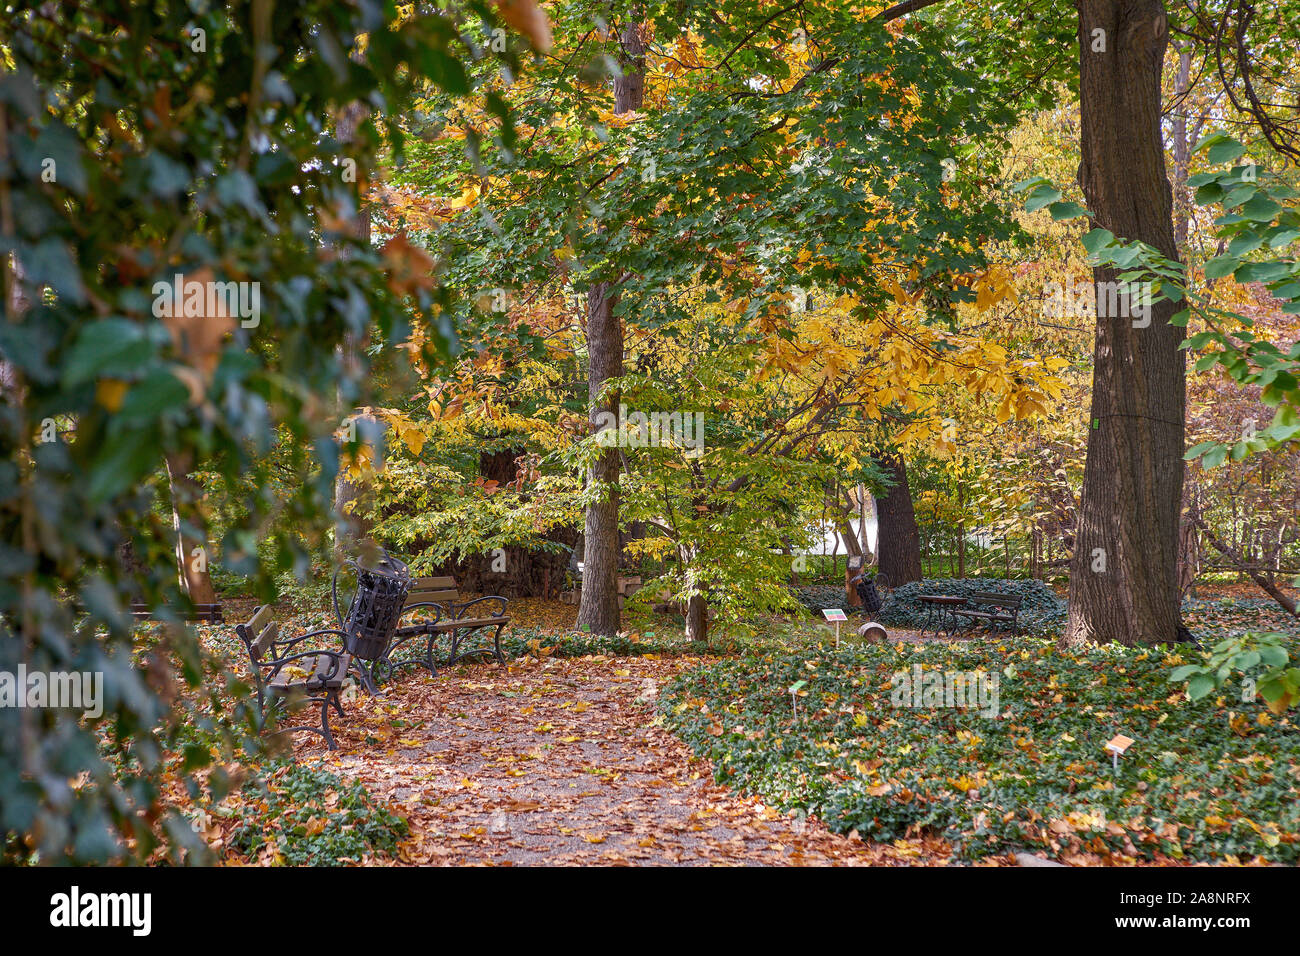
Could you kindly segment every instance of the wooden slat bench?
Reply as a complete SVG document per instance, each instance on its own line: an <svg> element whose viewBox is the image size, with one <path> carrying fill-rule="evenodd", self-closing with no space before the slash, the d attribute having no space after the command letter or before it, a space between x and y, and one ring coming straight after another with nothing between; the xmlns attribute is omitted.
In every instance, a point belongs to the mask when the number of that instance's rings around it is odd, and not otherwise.
<svg viewBox="0 0 1300 956"><path fill-rule="evenodd" d="M500 664L506 663L500 647L500 634L511 618L506 614L508 599L494 594L464 601L454 577L421 577L413 581L406 600L405 607L386 660L389 669L415 663L437 673L434 646L443 635L450 635L450 648L445 664L450 665L469 654L492 653ZM490 629L492 633L491 645L462 651L461 647L468 636ZM400 657L395 654L400 647L422 637L426 638L423 655Z"/></svg>
<svg viewBox="0 0 1300 956"><path fill-rule="evenodd" d="M308 725L278 728L271 732L278 734L304 730L322 735L331 750L337 749L329 724L329 711L331 706L341 718L345 716L340 701L340 692L351 664L351 656L344 651L319 649L295 650L309 639L327 635L346 640L346 633L333 629L316 630L293 638L280 638L278 624L272 620L272 608L260 605L247 623L237 625L236 632L249 654L258 697L259 729L263 729L281 712L312 704L320 705L320 726Z"/></svg>
<svg viewBox="0 0 1300 956"><path fill-rule="evenodd" d="M215 623L224 623L221 603L214 604L196 604L193 611L172 608L173 613L182 620ZM135 620L150 620L155 619L155 610L145 603L136 601L131 604L131 614Z"/></svg>
<svg viewBox="0 0 1300 956"><path fill-rule="evenodd" d="M976 592L967 597L965 605L952 608L951 612L954 616L967 619L967 631L981 621L991 629L1007 627L1014 633L1016 629L1018 614L1024 599L1020 596L999 592Z"/></svg>

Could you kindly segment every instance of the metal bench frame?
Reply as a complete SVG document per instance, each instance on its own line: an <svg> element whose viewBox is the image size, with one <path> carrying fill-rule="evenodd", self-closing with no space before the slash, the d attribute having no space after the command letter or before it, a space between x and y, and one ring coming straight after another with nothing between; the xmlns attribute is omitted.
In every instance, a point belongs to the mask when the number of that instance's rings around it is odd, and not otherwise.
<svg viewBox="0 0 1300 956"><path fill-rule="evenodd" d="M351 656L345 651L324 649L296 650L307 640L327 635L346 640L345 632L335 629L322 629L285 639L279 637L278 624L272 620L272 608L264 605L255 609L252 618L246 623L237 625L235 630L248 652L256 685L258 705L257 724L259 732L265 732L278 716L303 706L315 704L320 706L320 726L302 725L274 728L272 735L303 731L319 734L324 738L330 750L338 749L328 724L331 706L341 718L345 716L340 699L340 692L351 663ZM306 662L311 676L294 679L284 668L302 665L297 662Z"/></svg>
<svg viewBox="0 0 1300 956"><path fill-rule="evenodd" d="M507 614L508 598L494 594L461 602L459 589L453 577L421 577L412 584L401 618L405 619L413 612L432 612L432 619L412 621L404 625L400 621L384 661L385 677L401 666L420 665L437 675L434 645L445 635L450 635L450 649L443 666L451 666L462 658L475 654L492 654L501 665L506 664L500 645L501 634L510 619ZM462 651L462 645L471 634L492 629L491 645ZM426 641L422 655L399 658L395 653L403 646L424 637ZM487 616L471 616L471 609L488 608Z"/></svg>
<svg viewBox="0 0 1300 956"><path fill-rule="evenodd" d="M968 596L965 605L952 608L951 612L954 617L966 618L968 622L965 627L959 629L966 634L973 631L978 621L984 621L987 628L994 629L1008 627L1012 633L1016 633L1019 612L1024 600L1022 596L999 592L977 592Z"/></svg>

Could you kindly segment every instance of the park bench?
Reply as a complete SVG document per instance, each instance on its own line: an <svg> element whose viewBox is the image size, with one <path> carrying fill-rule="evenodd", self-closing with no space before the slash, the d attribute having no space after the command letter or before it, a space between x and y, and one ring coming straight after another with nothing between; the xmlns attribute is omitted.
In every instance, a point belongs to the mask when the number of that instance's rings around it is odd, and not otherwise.
<svg viewBox="0 0 1300 956"><path fill-rule="evenodd" d="M500 664L506 663L500 645L501 632L511 619L506 613L508 600L502 596L492 595L464 600L453 576L416 578L411 584L399 623L386 659L387 670L410 664L424 666L432 673L437 674L434 646L444 635L450 635L450 647L446 665L454 664L459 658L478 653L492 653ZM461 651L462 645L471 635L488 630L492 632L491 645ZM402 646L425 638L423 655L402 657L396 655Z"/></svg>
<svg viewBox="0 0 1300 956"><path fill-rule="evenodd" d="M304 725L274 729L275 734L304 730L322 735L331 750L337 749L329 727L329 708L333 708L340 717L345 716L340 701L340 692L351 664L351 657L346 651L317 648L299 650L309 639L324 636L346 639L346 633L335 629L322 629L291 638L280 638L278 624L272 620L272 609L266 605L256 608L248 623L237 625L236 632L248 652L256 685L259 713L259 730L263 730L277 713L311 705L320 706L320 726Z"/></svg>
<svg viewBox="0 0 1300 956"><path fill-rule="evenodd" d="M1013 632L1016 628L1019 611L1023 602L1023 597L999 592L975 592L967 597L964 605L952 608L951 612L954 616L968 619L967 631L981 622L991 629L1007 627Z"/></svg>
<svg viewBox="0 0 1300 956"><path fill-rule="evenodd" d="M175 614L182 620L212 623L224 623L221 603L215 604L195 604L193 611L177 609L173 609ZM138 601L133 601L131 607L132 616L136 620L150 620L154 619L155 610L145 603Z"/></svg>

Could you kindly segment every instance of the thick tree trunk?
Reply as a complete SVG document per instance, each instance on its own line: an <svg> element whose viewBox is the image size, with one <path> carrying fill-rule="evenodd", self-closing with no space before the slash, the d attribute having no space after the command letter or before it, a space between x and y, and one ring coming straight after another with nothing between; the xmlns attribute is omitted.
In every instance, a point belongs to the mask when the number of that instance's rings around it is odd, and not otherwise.
<svg viewBox="0 0 1300 956"><path fill-rule="evenodd" d="M894 484L887 493L876 500L878 521L877 550L879 571L886 576L890 588L909 582L922 580L919 532L907 477L905 461L899 456L885 456L879 460Z"/></svg>
<svg viewBox="0 0 1300 956"><path fill-rule="evenodd" d="M182 588L194 604L214 604L217 600L208 569L210 557L205 534L206 522L199 505L203 495L201 488L191 475L192 457L187 454L173 454L166 457L173 513L179 581ZM188 533L187 528L199 534Z"/></svg>
<svg viewBox="0 0 1300 956"><path fill-rule="evenodd" d="M688 640L704 643L708 641L708 625L707 602L703 596L695 595L688 599L686 611L686 635Z"/></svg>
<svg viewBox="0 0 1300 956"><path fill-rule="evenodd" d="M588 470L587 483L600 483L605 491L587 507L584 524L584 566L577 624L595 634L612 635L619 631L620 615L616 581L620 556L618 479L620 462L618 448L606 448ZM609 282L595 284L588 294L587 341L589 358L588 381L592 426L602 412L618 412L618 395L604 394L606 381L622 376L624 352L623 330L615 309L617 294ZM615 112L620 114L640 109L644 94L645 48L644 28L634 13L621 35L623 75L614 80Z"/></svg>
<svg viewBox="0 0 1300 956"><path fill-rule="evenodd" d="M1184 332L1168 323L1176 308L1172 303L1152 304L1144 321L1107 312L1118 297L1099 295L1089 439L1069 593L1069 621L1062 641L1067 645L1116 641L1130 646L1175 641L1180 623L1177 572L1178 529L1184 466L1185 359L1178 347ZM1172 228L1172 201L1160 124L1161 72L1169 29L1161 0L1081 0L1079 30L1081 65L1081 165L1078 177L1096 224L1123 238L1145 241L1172 259L1177 255ZM1117 282L1116 271L1098 268L1093 274L1098 283Z"/></svg>

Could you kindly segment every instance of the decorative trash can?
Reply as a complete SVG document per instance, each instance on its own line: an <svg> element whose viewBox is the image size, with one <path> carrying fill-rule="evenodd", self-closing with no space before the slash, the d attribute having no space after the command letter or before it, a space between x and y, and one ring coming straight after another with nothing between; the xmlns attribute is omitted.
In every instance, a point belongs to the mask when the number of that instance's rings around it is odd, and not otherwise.
<svg viewBox="0 0 1300 956"><path fill-rule="evenodd" d="M371 662L380 660L385 656L401 615L411 583L410 571L405 563L381 550L379 558L368 564L361 559L349 560L357 575L357 588L345 618L340 614L342 628L348 636L346 644L348 652L358 659ZM339 612L336 571L334 594L337 615Z"/></svg>

